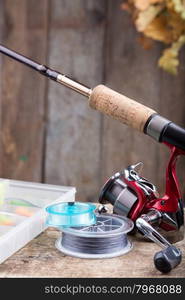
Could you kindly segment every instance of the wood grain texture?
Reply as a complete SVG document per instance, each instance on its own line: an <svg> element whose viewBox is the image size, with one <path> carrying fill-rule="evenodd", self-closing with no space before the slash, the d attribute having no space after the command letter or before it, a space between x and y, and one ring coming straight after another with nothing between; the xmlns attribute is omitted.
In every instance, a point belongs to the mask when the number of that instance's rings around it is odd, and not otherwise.
<svg viewBox="0 0 185 300"><path fill-rule="evenodd" d="M3 91L2 104L1 136L2 146L1 166L0 175L9 178L37 181L41 181L43 145L44 113L45 79L22 65L6 57L3 57L3 74L2 87ZM4 33L3 44L36 60L45 62L46 57L47 35L47 1L27 0L7 0L2 2L4 6Z"/></svg>
<svg viewBox="0 0 185 300"><path fill-rule="evenodd" d="M3 96L2 87L3 69L3 64L2 55L0 55L0 133L2 129L2 102ZM1 44L3 40L4 30L4 2L0 1L0 42ZM0 172L2 169L2 140L0 137ZM0 136L1 138L1 133Z"/></svg>
<svg viewBox="0 0 185 300"><path fill-rule="evenodd" d="M100 141L101 117L99 113L95 112L88 107L87 99L64 87L58 86L54 83L50 81L49 85L48 108L48 125L46 147L45 178L46 182L65 185L75 185L77 188L77 198L81 201L91 201L96 199L97 192L100 186L100 159L101 145ZM102 72L104 61L103 47L104 41L105 19L105 1L92 0L60 1L56 0L51 2L51 15L49 41L49 64L60 71L82 82L88 86L94 86L102 81Z"/></svg>
<svg viewBox="0 0 185 300"><path fill-rule="evenodd" d="M132 237L133 245L133 249L125 255L109 259L83 259L67 256L60 252L55 247L55 241L60 235L59 231L48 229L11 257L0 265L0 277L50 277L73 278L89 278L93 277L98 278L119 278L146 277L155 278L178 277L185 278L185 240L184 240L175 244L182 250L182 260L181 264L167 275L163 274L156 270L153 264L153 256L160 248L155 244L151 242L147 242L140 237Z"/></svg>
<svg viewBox="0 0 185 300"><path fill-rule="evenodd" d="M0 56L0 108L1 112L0 123L0 176L5 177L35 181L44 181L58 184L75 185L78 190L78 199L89 201L96 199L100 187L109 176L128 165L140 161L144 162L143 175L157 185L160 191L164 191L164 183L165 165L168 155L168 150L161 146L150 138L99 113L90 109L85 98L55 83L50 81L48 90L46 80L31 70L7 58ZM0 40L6 45L40 62L45 63L92 87L103 82L113 89L152 108L161 114L183 126L185 125L184 112L185 108L184 95L184 88L185 74L183 65L184 53L181 58L182 64L178 77L173 77L157 68L157 62L162 47L156 43L153 49L146 51L137 43L138 35L127 13L120 10L121 0L86 0L54 0L50 1L22 0L0 0ZM180 159L179 168L179 176L181 180L182 189L185 190L184 178L185 174L185 159Z"/></svg>
<svg viewBox="0 0 185 300"><path fill-rule="evenodd" d="M148 51L144 50L138 42L138 35L127 13L120 11L120 5L123 0L117 1L109 0L108 25L106 39L106 68L105 72L106 76L106 85L131 98L141 102L145 105L150 107L160 113L161 89L161 71L157 67L157 61L160 54L160 46L156 44L152 49ZM108 177L119 170L129 165L142 161L144 164L142 175L150 180L157 185L162 179L165 173L165 169L158 171L159 155L159 144L154 141L149 137L142 134L107 117L104 117L103 126L102 171L102 182ZM166 110L168 110L168 100L165 96L166 106ZM170 86L168 88L169 95L174 87Z"/></svg>
<svg viewBox="0 0 185 300"><path fill-rule="evenodd" d="M146 277L155 278L178 277L185 278L185 239L175 244L182 252L182 261L180 265L166 275L167 274L162 274L153 266L153 259L154 255L160 248L152 242L147 242L140 234L127 236L133 242L133 249L128 253L119 257L108 259L83 259L67 256L55 248L55 240L60 237L61 232L53 228L49 228L4 262L5 263L0 264L0 278L7 277L50 277L73 278L119 278ZM112 213L112 208L109 204L109 213Z"/></svg>

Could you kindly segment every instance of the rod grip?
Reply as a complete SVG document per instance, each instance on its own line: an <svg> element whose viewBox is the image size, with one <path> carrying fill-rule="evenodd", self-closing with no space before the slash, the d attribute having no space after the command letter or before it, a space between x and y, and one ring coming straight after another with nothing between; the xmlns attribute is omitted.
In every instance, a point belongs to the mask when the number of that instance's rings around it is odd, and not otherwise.
<svg viewBox="0 0 185 300"><path fill-rule="evenodd" d="M99 111L107 115L111 116L115 119L121 122L142 132L144 131L144 127L150 116L156 113L155 111L150 108L139 103L123 95L122 95L103 85L99 85L93 89L91 94L89 98L89 103L90 107Z"/></svg>

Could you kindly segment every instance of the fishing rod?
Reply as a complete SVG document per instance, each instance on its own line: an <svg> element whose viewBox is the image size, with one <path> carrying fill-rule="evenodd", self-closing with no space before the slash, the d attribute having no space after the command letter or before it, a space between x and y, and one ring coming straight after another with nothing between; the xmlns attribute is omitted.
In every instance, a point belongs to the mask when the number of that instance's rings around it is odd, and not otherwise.
<svg viewBox="0 0 185 300"><path fill-rule="evenodd" d="M168 272L179 264L182 256L181 251L171 244L170 239L172 243L183 239L184 220L183 205L182 198L178 181L176 174L176 164L178 156L185 155L185 130L169 120L159 115L156 111L112 90L104 85L99 85L92 89L76 81L57 71L53 70L1 45L0 46L0 52L28 66L43 75L79 93L88 98L90 107L114 118L125 124L150 136L159 142L163 143L170 149L171 153L169 161L166 170L166 187L164 196L162 197L158 194L155 186L150 182L139 174L137 170L138 164L132 165L110 177L101 190L99 197L99 202L103 205L99 212L106 212L105 203L112 204L114 213L120 216L127 217L133 221L139 232L149 239L155 242L163 249L155 254L154 261L156 268L162 272ZM64 232L67 237L65 243L60 241L57 248L69 254L69 248L73 250L73 255L79 257L83 257L88 253L78 256L83 247L83 251L90 251L90 255L95 249L99 253L104 251L99 242L95 241L97 249L94 248L94 241L91 236L83 236L83 240L81 233L73 232L76 238L70 236L70 232ZM108 236L106 231L105 237L108 237L105 254L107 255L107 247L112 246L115 242ZM116 250L120 253L120 240L118 238ZM155 229L159 229L169 240L168 240L159 232ZM110 234L112 237L112 229L109 227ZM104 245L106 240L102 240ZM121 235L121 239L125 236ZM76 244L79 245L75 249Z"/></svg>
<svg viewBox="0 0 185 300"><path fill-rule="evenodd" d="M0 44L0 52L19 62L24 64L37 71L41 74L73 90L81 94L89 99L89 106L94 109L98 110L103 113L112 117L117 120L150 136L158 142L168 143L177 147L182 150L185 150L185 130L171 121L161 116L154 110L123 95L122 95L103 85L99 85L92 89L72 79L65 75L42 64L40 64L27 57L16 52Z"/></svg>

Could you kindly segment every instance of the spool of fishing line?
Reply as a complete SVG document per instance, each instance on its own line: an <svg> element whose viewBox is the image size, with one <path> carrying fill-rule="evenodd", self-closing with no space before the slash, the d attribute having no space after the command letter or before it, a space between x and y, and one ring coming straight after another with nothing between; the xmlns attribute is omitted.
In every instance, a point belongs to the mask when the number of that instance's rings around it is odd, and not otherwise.
<svg viewBox="0 0 185 300"><path fill-rule="evenodd" d="M46 208L47 216L46 222L48 226L59 227L57 228L65 227L88 226L96 223L96 216L94 212L97 206L91 203L71 202L61 202L49 206Z"/></svg>
<svg viewBox="0 0 185 300"><path fill-rule="evenodd" d="M132 245L127 237L127 233L131 231L134 225L132 221L125 217L121 217L116 215L104 214L96 214L96 224L88 226L74 227L68 227L62 229L62 236L56 242L56 248L65 254L76 257L83 258L110 258L122 255L126 253L132 249Z"/></svg>

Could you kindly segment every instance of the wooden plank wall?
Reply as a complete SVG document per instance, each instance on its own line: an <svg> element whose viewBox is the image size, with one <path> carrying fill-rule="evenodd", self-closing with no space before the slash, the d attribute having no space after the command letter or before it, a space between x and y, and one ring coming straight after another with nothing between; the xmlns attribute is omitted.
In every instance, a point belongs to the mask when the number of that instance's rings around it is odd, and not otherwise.
<svg viewBox="0 0 185 300"><path fill-rule="evenodd" d="M46 158L45 181L60 184L61 182L69 185L73 185L77 186L79 193L78 195L80 200L88 199L89 201L94 199L100 184L101 150L101 122L102 116L98 113L89 109L86 98L53 83L49 81L48 106L48 125L46 151ZM57 1L51 1L51 10L49 40L49 64L84 83L90 86L94 86L103 81L104 57L104 41L106 18L105 12L106 6L106 1L83 1L79 0L73 1Z"/></svg>
<svg viewBox="0 0 185 300"><path fill-rule="evenodd" d="M1 106L2 112L1 119L1 140L2 144L1 167L1 176L8 178L12 178L36 181L40 181L42 174L43 142L45 114L45 95L46 84L45 79L39 77L39 75L28 69L24 66L4 56L1 70L2 82L2 93ZM47 20L48 16L47 7L47 1L23 0L6 0L1 2L4 8L4 32L3 43L9 47L25 54L38 60L45 62L47 45Z"/></svg>
<svg viewBox="0 0 185 300"><path fill-rule="evenodd" d="M4 27L4 8L3 3L4 2L0 1L0 41L4 40L3 39ZM2 59L3 59L1 55L0 56L0 130L2 127ZM0 170L2 170L2 156L3 155L2 148L2 139L0 139Z"/></svg>
<svg viewBox="0 0 185 300"><path fill-rule="evenodd" d="M86 98L43 78L25 67L4 57L0 57L0 103L1 119L0 126L1 130L0 149L0 176L4 177L66 185L73 185L77 187L79 200L94 201L102 184L106 178L127 165L140 161L144 162L143 174L154 182L162 192L164 181L164 168L168 153L165 148L143 135L97 112L91 110L86 104ZM121 0L47 0L43 1L31 0L0 0L0 41L9 47L65 73L92 87L102 82L119 91L152 107L168 118L185 127L184 114L185 110L184 91L185 71L183 65L180 69L179 75L175 78L158 69L156 65L161 49L161 45L155 45L153 49L145 52L137 42L137 35L128 15L120 10ZM184 160L178 168L182 184L185 176Z"/></svg>

